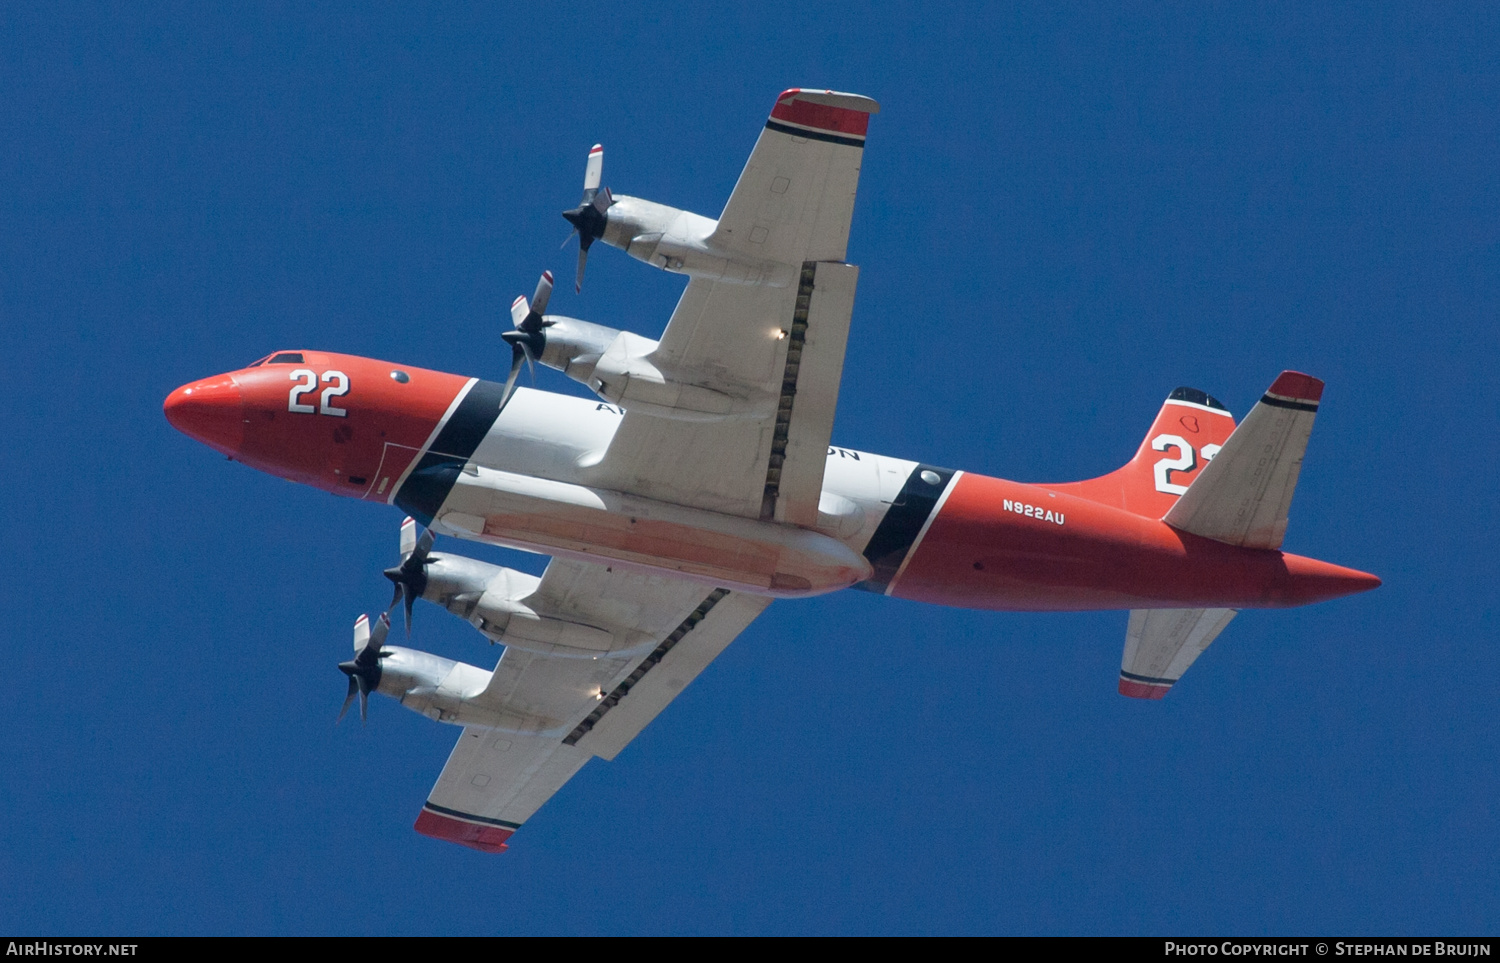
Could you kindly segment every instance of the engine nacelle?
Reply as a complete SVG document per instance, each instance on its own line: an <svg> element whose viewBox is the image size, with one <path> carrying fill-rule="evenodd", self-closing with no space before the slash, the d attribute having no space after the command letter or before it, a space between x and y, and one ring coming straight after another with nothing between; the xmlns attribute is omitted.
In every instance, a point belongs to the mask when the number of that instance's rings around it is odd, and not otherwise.
<svg viewBox="0 0 1500 963"><path fill-rule="evenodd" d="M544 365L562 371L575 381L588 385L596 364L622 332L615 329L564 316L546 315L541 333L545 347L537 360Z"/></svg>
<svg viewBox="0 0 1500 963"><path fill-rule="evenodd" d="M660 344L655 340L569 317L548 315L539 336L545 345L539 360L585 385L606 401L661 417L691 421L718 421L727 419L764 417L773 411L778 398L761 389L748 387L734 394L692 383L692 377L662 370L653 357Z"/></svg>
<svg viewBox="0 0 1500 963"><path fill-rule="evenodd" d="M733 393L693 383L692 374L663 370L654 357L658 342L623 331L595 364L587 383L600 397L624 407L637 409L661 417L691 421L713 421L764 417L774 412L777 398L762 388L749 386Z"/></svg>
<svg viewBox="0 0 1500 963"><path fill-rule="evenodd" d="M643 642L636 633L615 631L555 613L539 612L530 604L541 581L535 576L451 553L434 553L426 567L427 585L421 597L438 604L472 624L490 640L523 650L558 657L593 659L606 654L628 652Z"/></svg>
<svg viewBox="0 0 1500 963"><path fill-rule="evenodd" d="M492 673L471 665L405 647L388 646L381 649L379 682L376 691L395 699L407 708L438 721L461 725L479 722L481 715L488 716L469 705L468 701L480 695L489 684Z"/></svg>
<svg viewBox="0 0 1500 963"><path fill-rule="evenodd" d="M617 195L605 214L606 220L602 240L639 260L670 272L739 283L783 286L792 280L793 271L786 266L722 249L712 242L718 222L700 215L639 198Z"/></svg>
<svg viewBox="0 0 1500 963"><path fill-rule="evenodd" d="M493 674L478 667L409 648L390 646L381 649L379 681L375 691L396 699L405 707L435 721L462 726L474 726L520 734L561 736L567 732L566 724L559 720L523 713L489 704L483 697Z"/></svg>

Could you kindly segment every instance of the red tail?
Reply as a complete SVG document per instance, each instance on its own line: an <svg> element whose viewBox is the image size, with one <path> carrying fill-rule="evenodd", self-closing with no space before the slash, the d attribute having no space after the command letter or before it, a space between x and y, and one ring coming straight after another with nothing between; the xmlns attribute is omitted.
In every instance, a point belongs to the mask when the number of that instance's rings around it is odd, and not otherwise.
<svg viewBox="0 0 1500 963"><path fill-rule="evenodd" d="M1043 486L1056 491L1085 498L1153 518L1162 517L1229 437L1235 426L1234 418L1220 402L1200 390L1178 387L1167 399L1133 459L1123 467L1107 475L1085 481Z"/></svg>

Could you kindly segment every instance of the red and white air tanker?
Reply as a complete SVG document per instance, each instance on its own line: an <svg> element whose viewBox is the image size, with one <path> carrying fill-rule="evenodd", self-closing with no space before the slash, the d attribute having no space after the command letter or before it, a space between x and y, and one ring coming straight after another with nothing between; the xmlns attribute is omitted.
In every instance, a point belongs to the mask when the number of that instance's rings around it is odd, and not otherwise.
<svg viewBox="0 0 1500 963"><path fill-rule="evenodd" d="M458 614L505 650L492 670L385 643L388 617L357 620L345 707L375 691L463 732L415 824L419 832L493 853L593 755L612 759L774 599L806 597L851 588L944 605L993 610L1129 610L1118 692L1139 699L1160 699L1241 609L1300 606L1378 587L1374 575L1280 551L1301 463L1324 385L1305 373L1281 372L1241 423L1203 390L1172 390L1129 464L1101 478L1060 484L1023 484L829 444L859 270L844 259L868 122L879 106L866 96L796 88L780 95L718 220L601 189L602 147L589 152L582 203L565 214L579 236L578 284L594 240L690 280L659 340L546 312L552 275L512 306L512 365L504 384L321 350L288 350L172 391L163 408L173 426L234 460L295 482L404 509L399 563L386 571L409 620L418 597ZM434 532L552 556L541 578L433 548ZM523 362L555 368L594 391L597 401L516 387Z"/></svg>

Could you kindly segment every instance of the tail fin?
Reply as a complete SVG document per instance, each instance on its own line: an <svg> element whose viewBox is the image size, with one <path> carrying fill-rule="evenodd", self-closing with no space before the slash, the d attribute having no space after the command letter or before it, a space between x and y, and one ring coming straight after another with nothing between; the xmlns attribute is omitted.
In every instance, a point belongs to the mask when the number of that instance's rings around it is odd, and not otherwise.
<svg viewBox="0 0 1500 963"><path fill-rule="evenodd" d="M1287 526L1289 507L1324 385L1320 380L1298 372L1284 371L1223 446L1218 458L1201 472L1191 490L1173 505L1162 520L1183 531L1233 545L1264 549L1280 549Z"/></svg>
<svg viewBox="0 0 1500 963"><path fill-rule="evenodd" d="M1232 415L1221 403L1201 390L1183 387L1171 392L1132 461L1108 475L1085 481L1043 486L1153 518L1165 516L1201 471L1227 441L1236 426Z"/></svg>

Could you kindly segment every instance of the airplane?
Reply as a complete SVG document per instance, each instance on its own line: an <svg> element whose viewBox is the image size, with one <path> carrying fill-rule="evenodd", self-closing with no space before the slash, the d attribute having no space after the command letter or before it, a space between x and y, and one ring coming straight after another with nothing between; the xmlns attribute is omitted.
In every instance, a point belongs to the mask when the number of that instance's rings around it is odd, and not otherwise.
<svg viewBox="0 0 1500 963"><path fill-rule="evenodd" d="M723 212L715 219L602 189L602 146L589 152L582 202L564 215L579 235L578 288L594 240L689 281L659 340L547 312L553 276L512 306L512 363L504 383L319 350L278 350L246 367L181 386L163 402L170 424L235 461L295 482L404 510L397 564L387 570L409 634L416 599L444 606L504 648L493 670L386 643L389 618L358 618L343 710L377 692L462 732L414 826L419 833L494 853L593 756L611 760L772 602L853 588L942 605L991 610L1128 610L1118 692L1137 699L1160 700L1241 609L1299 606L1373 589L1381 580L1361 571L1281 551L1292 496L1325 384L1304 373L1283 371L1241 422L1207 392L1183 387L1170 392L1131 461L1114 472L1084 482L1025 484L830 444L859 268L846 262L847 239L873 99L846 93L793 87L779 95ZM552 556L541 578L435 548L437 534ZM518 387L523 363L557 369L594 391L594 399Z"/></svg>

